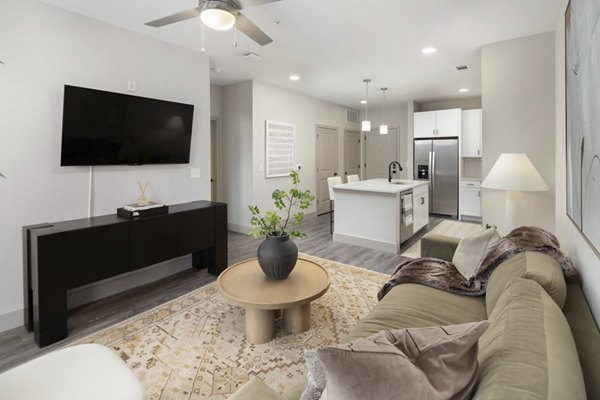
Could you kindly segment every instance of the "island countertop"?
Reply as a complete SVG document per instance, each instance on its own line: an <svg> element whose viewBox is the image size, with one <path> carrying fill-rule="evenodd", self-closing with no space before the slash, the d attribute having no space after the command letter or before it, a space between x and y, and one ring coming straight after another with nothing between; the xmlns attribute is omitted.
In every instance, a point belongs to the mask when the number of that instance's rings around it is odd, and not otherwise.
<svg viewBox="0 0 600 400"><path fill-rule="evenodd" d="M394 194L415 188L419 186L428 185L427 181L406 180L392 179L391 184L387 179L379 178L337 185L333 187L334 191L355 191L370 192Z"/></svg>

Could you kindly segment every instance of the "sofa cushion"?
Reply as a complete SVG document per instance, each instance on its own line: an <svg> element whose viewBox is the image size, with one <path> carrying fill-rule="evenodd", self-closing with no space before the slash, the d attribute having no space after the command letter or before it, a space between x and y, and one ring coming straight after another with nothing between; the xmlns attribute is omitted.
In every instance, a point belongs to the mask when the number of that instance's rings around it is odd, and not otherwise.
<svg viewBox="0 0 600 400"><path fill-rule="evenodd" d="M566 284L562 269L556 260L550 256L539 252L523 252L509 258L496 267L488 280L486 294L486 305L488 316L491 314L507 283L515 277L531 279L539 283L561 308L564 306L566 295Z"/></svg>
<svg viewBox="0 0 600 400"><path fill-rule="evenodd" d="M584 382L575 344L568 324L561 310L556 303L536 281L528 279L513 278L506 286L489 318L491 324L479 340L479 379L474 399L481 400L544 399L555 400L564 399L577 400L586 398Z"/></svg>
<svg viewBox="0 0 600 400"><path fill-rule="evenodd" d="M345 342L371 335L383 330L417 327L441 326L480 321L487 319L484 297L464 296L450 293L423 285L414 283L404 283L393 288L374 309L353 328L348 336L341 341Z"/></svg>
<svg viewBox="0 0 600 400"><path fill-rule="evenodd" d="M483 228L461 239L457 247L453 256L452 261L457 271L467 280L475 275L481 263L487 254L489 248L500 240L500 236L498 234L495 226L487 228Z"/></svg>
<svg viewBox="0 0 600 400"><path fill-rule="evenodd" d="M229 400L253 400L257 399L266 400L281 400L281 396L258 378L255 376L251 376L248 382L241 386L233 395L229 397Z"/></svg>
<svg viewBox="0 0 600 400"><path fill-rule="evenodd" d="M477 378L477 341L488 325L488 320L473 323L436 327L388 330L344 344L318 349L317 355L327 373L327 398L332 400L395 399L469 399Z"/></svg>

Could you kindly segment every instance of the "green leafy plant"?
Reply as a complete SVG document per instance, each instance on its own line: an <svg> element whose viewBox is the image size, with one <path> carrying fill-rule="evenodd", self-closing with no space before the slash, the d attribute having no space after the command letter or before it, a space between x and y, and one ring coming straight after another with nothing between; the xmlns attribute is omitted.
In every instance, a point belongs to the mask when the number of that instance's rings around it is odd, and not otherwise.
<svg viewBox="0 0 600 400"><path fill-rule="evenodd" d="M248 235L256 238L267 235L282 236L288 233L291 237L298 238L304 237L307 235L294 228L288 232L286 230L290 222L292 227L296 228L300 226L304 219L304 210L308 209L312 203L314 197L309 190L303 191L297 187L300 182L300 178L297 171L291 171L290 176L294 186L288 191L281 189L276 189L272 194L272 198L277 211L268 211L261 217L259 208L255 205L249 205L248 207L252 215L250 222L252 227ZM295 206L298 211L292 215L292 210ZM280 217L279 211L283 211L285 218Z"/></svg>

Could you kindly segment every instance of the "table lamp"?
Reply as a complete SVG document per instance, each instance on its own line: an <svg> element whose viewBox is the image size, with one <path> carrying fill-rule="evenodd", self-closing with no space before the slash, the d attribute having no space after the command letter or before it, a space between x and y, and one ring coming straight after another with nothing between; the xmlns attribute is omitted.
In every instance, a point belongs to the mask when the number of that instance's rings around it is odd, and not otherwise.
<svg viewBox="0 0 600 400"><path fill-rule="evenodd" d="M520 212L522 208L522 191L546 191L550 189L526 154L522 153L502 153L489 172L482 183L480 187L491 189L502 190L506 190L505 209L505 224L507 233L520 226Z"/></svg>

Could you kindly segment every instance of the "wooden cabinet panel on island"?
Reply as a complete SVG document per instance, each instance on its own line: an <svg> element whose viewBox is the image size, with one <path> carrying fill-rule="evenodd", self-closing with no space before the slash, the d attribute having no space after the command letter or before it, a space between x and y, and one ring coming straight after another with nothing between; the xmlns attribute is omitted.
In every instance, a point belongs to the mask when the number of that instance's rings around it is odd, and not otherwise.
<svg viewBox="0 0 600 400"><path fill-rule="evenodd" d="M427 225L429 221L429 185L418 186L413 190L413 206L414 214L413 218L414 222L413 230L415 233Z"/></svg>

